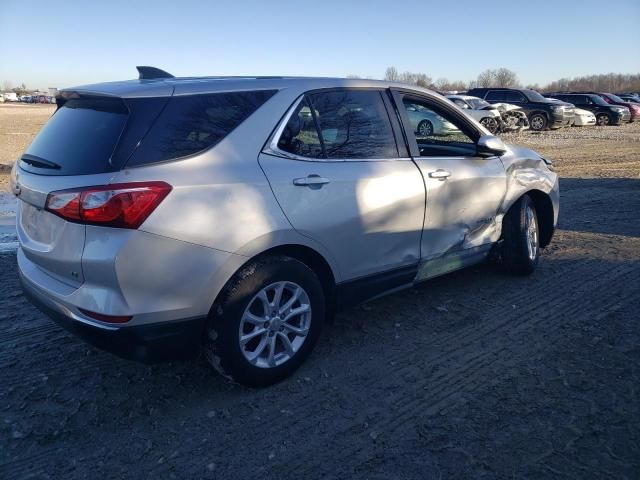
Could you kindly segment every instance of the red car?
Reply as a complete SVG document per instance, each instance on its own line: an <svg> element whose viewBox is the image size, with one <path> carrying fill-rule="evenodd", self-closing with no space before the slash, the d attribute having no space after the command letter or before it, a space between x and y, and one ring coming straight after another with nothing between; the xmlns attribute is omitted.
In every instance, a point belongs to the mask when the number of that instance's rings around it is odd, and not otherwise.
<svg viewBox="0 0 640 480"><path fill-rule="evenodd" d="M627 107L630 111L630 123L636 120L640 120L640 104L635 103L626 101L615 95L610 93L594 92L588 92L599 96L608 103L614 105L618 105Z"/></svg>

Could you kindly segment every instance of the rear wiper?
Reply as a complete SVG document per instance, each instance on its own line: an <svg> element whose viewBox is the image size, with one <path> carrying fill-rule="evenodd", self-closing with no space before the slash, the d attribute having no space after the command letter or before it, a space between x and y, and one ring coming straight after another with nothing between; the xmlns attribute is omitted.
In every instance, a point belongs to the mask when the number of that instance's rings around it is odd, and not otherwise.
<svg viewBox="0 0 640 480"><path fill-rule="evenodd" d="M22 154L21 160L33 166L41 168L56 169L61 169L60 165L51 161L42 158L34 155L26 154Z"/></svg>

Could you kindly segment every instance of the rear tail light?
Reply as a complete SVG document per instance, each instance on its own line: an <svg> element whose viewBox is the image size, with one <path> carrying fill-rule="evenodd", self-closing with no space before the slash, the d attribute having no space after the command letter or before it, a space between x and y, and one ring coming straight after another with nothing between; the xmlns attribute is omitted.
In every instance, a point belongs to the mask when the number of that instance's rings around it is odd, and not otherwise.
<svg viewBox="0 0 640 480"><path fill-rule="evenodd" d="M48 195L45 209L71 222L121 228L137 229L148 217L169 193L172 188L169 184L162 182L138 182L136 183L126 183L97 186L53 192Z"/></svg>

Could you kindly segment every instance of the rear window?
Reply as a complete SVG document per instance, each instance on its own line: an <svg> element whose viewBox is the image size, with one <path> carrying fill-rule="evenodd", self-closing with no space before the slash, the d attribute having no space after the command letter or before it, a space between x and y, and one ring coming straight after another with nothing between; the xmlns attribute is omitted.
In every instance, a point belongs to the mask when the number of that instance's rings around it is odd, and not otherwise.
<svg viewBox="0 0 640 480"><path fill-rule="evenodd" d="M75 99L69 99L56 111L26 150L20 167L41 174L68 175L105 173L114 170L109 160L125 127L129 113L123 101L119 99L92 97L86 97Z"/></svg>
<svg viewBox="0 0 640 480"><path fill-rule="evenodd" d="M195 154L212 147L218 143L260 107L265 102L275 94L276 90L249 91L193 95L172 97L127 164L129 166L141 165L175 159Z"/></svg>

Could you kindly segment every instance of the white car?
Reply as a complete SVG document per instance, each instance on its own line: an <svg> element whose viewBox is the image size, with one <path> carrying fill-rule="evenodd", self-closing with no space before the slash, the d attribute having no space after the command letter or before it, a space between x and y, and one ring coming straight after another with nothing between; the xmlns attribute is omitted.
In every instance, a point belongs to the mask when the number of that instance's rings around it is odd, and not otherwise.
<svg viewBox="0 0 640 480"><path fill-rule="evenodd" d="M478 121L493 134L499 131L501 123L501 115L499 111L486 101L476 97L465 95L447 95L447 98L463 110L470 116Z"/></svg>
<svg viewBox="0 0 640 480"><path fill-rule="evenodd" d="M576 108L575 111L574 122L573 126L589 126L596 125L596 119L595 115L591 112L587 110Z"/></svg>
<svg viewBox="0 0 640 480"><path fill-rule="evenodd" d="M454 125L442 117L431 110L426 108L419 104L407 103L405 106L408 118L415 133L421 137L440 136L445 136L458 133L459 129Z"/></svg>

